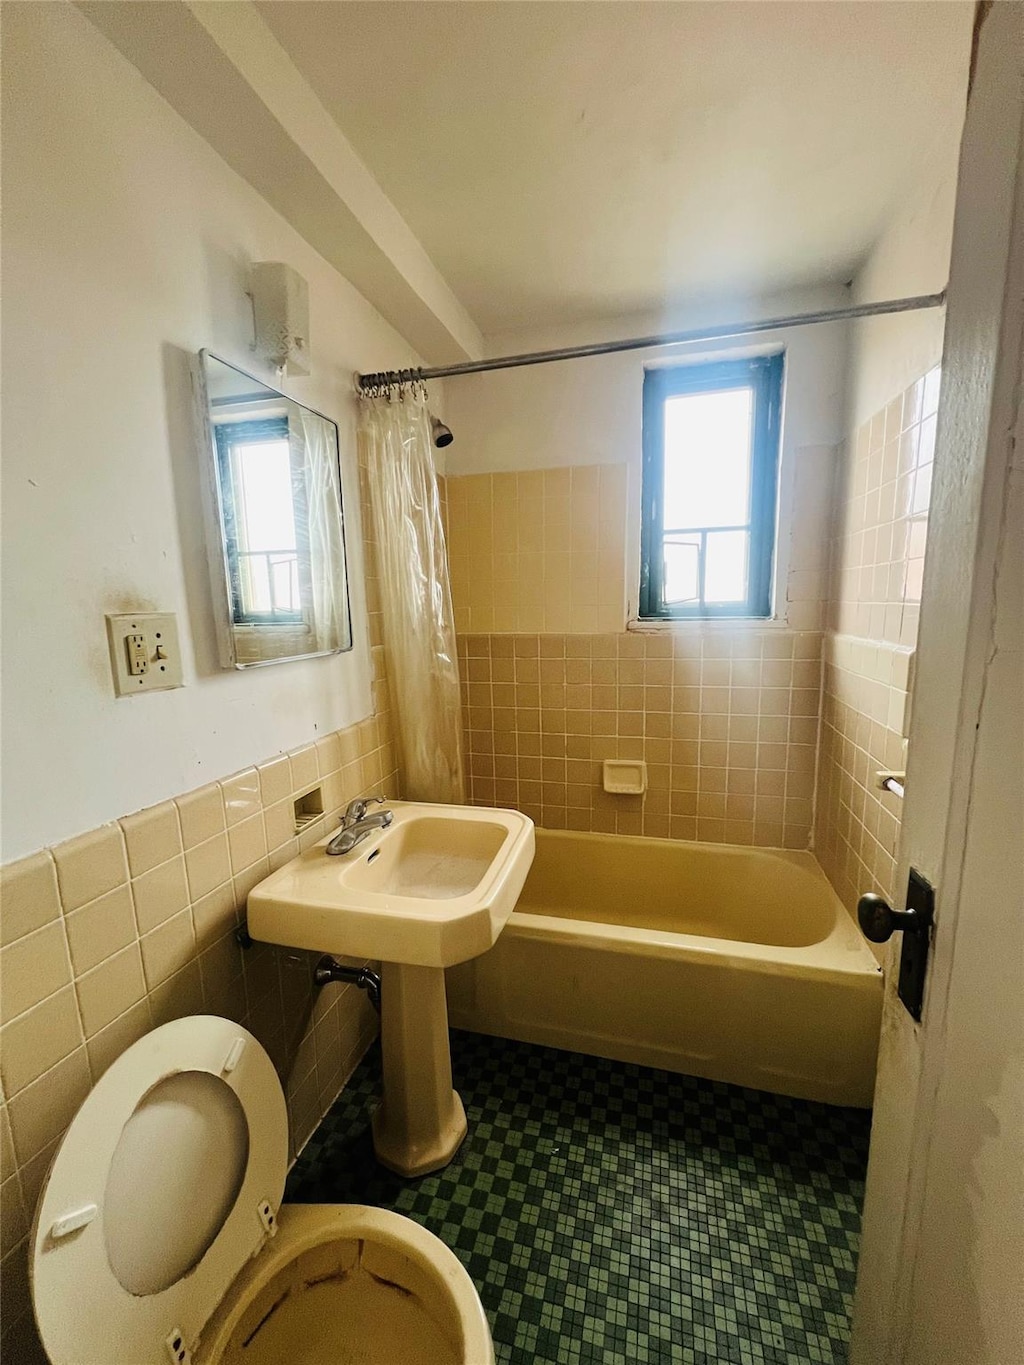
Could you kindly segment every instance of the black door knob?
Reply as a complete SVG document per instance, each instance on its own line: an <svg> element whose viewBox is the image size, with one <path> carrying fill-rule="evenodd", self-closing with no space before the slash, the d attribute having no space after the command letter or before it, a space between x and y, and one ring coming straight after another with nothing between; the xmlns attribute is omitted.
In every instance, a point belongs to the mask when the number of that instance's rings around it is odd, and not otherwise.
<svg viewBox="0 0 1024 1365"><path fill-rule="evenodd" d="M915 909L895 910L881 897L873 893L866 893L859 898L857 910L859 925L866 938L874 942L886 942L895 931L916 932L923 926L923 917Z"/></svg>

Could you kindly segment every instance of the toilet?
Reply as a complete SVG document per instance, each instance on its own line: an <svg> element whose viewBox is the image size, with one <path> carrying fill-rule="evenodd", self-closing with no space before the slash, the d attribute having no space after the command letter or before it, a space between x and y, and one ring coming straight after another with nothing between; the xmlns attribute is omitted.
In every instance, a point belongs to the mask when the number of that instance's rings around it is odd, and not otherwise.
<svg viewBox="0 0 1024 1365"><path fill-rule="evenodd" d="M491 1365L494 1353L486 1317L472 1281L454 1254L433 1233L390 1211L354 1205L280 1205L287 1171L288 1138L285 1099L272 1063L256 1039L239 1025L216 1016L194 1016L163 1025L136 1042L104 1074L73 1119L52 1164L38 1204L30 1241L32 1297L41 1338L53 1365Z"/></svg>

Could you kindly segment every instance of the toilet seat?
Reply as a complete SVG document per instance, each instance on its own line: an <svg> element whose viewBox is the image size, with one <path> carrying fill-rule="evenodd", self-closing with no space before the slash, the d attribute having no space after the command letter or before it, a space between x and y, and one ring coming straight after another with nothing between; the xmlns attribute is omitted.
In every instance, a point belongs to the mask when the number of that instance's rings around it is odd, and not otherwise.
<svg viewBox="0 0 1024 1365"><path fill-rule="evenodd" d="M249 1365L281 1360L392 1365L399 1359L436 1365L493 1365L495 1354L486 1316L469 1274L448 1247L425 1228L389 1210L352 1205L280 1205L287 1171L288 1129L285 1099L273 1065L258 1041L241 1026L213 1016L196 1016L167 1023L136 1042L105 1073L76 1114L55 1156L37 1207L30 1239L30 1278L36 1321L52 1365Z"/></svg>
<svg viewBox="0 0 1024 1365"><path fill-rule="evenodd" d="M30 1265L33 1303L40 1334L53 1365L186 1365L206 1324L243 1266L274 1233L287 1171L288 1129L285 1099L272 1063L256 1039L239 1025L210 1015L176 1020L146 1035L119 1057L91 1091L67 1131L46 1179L32 1227ZM197 1223L211 1227L212 1238L194 1267L178 1273L195 1240ZM193 1095L206 1120L195 1118L186 1099Z"/></svg>

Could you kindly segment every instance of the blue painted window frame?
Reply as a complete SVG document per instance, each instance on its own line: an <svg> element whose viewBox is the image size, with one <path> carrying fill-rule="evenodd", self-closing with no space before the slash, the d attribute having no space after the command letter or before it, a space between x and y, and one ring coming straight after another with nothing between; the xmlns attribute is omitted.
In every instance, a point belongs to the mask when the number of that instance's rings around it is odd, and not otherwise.
<svg viewBox="0 0 1024 1365"><path fill-rule="evenodd" d="M643 395L643 425L640 619L675 620L718 618L770 618L772 614L772 576L775 550L777 489L780 442L784 354L645 371ZM687 534L714 529L745 529L751 534L746 599L736 603L667 604L664 600L664 420L665 400L678 395L720 391L749 386L753 395L751 454L751 496L748 522L737 528L686 527Z"/></svg>

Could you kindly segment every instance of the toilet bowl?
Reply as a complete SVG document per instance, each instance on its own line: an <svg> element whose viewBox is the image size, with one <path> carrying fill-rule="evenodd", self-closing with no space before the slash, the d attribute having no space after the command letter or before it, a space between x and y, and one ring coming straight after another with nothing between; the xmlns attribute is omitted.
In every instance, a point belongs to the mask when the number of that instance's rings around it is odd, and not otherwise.
<svg viewBox="0 0 1024 1365"><path fill-rule="evenodd" d="M244 1028L221 1018L197 1016L169 1023L140 1039L109 1068L77 1112L54 1159L37 1207L30 1242L32 1298L41 1338L53 1365L421 1365L494 1365L489 1327L473 1283L453 1253L436 1236L395 1212L354 1205L280 1205L287 1171L287 1115L284 1096L268 1054Z"/></svg>

